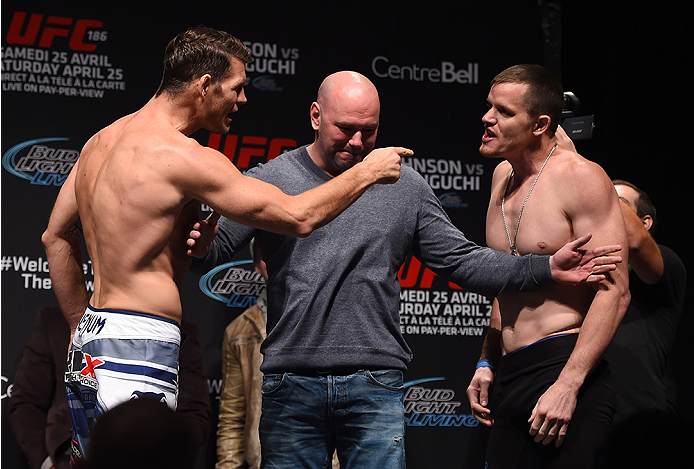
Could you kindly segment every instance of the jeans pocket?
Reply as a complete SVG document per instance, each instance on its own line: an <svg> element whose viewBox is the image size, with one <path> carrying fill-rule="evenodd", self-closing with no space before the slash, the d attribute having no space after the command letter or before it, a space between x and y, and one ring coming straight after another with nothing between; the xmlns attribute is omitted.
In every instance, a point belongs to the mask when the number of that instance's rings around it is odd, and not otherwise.
<svg viewBox="0 0 694 469"><path fill-rule="evenodd" d="M262 395L270 395L278 391L281 387L285 380L286 374L266 374L263 376L262 391Z"/></svg>
<svg viewBox="0 0 694 469"><path fill-rule="evenodd" d="M366 370L366 375L371 382L385 389L395 391L400 391L404 389L403 380L403 372L398 370L386 370L370 371Z"/></svg>

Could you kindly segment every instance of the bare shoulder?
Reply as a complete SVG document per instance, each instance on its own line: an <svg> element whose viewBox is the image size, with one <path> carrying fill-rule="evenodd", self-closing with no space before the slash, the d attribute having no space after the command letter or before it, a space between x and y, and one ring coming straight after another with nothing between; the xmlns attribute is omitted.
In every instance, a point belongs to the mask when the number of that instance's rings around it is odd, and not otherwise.
<svg viewBox="0 0 694 469"><path fill-rule="evenodd" d="M177 163L190 171L196 169L206 173L222 168L234 167L225 155L218 151L209 147L202 145L193 138L181 135L179 138L162 145L157 149L163 158L169 156L176 159Z"/></svg>
<svg viewBox="0 0 694 469"><path fill-rule="evenodd" d="M605 173L601 166L576 152L564 148L558 147L555 152L554 158L562 163L560 167L564 173L564 175L568 177L586 175L596 175L592 173Z"/></svg>
<svg viewBox="0 0 694 469"><path fill-rule="evenodd" d="M506 160L503 160L495 167L494 172L494 177L497 177L499 175L508 175L512 168L510 163Z"/></svg>
<svg viewBox="0 0 694 469"><path fill-rule="evenodd" d="M612 207L616 200L616 193L609 177L601 166L573 151L562 149L557 156L556 163L552 171L552 179L558 195L562 198L568 211L577 210L595 210Z"/></svg>
<svg viewBox="0 0 694 469"><path fill-rule="evenodd" d="M603 191L607 189L614 191L611 181L602 167L598 164L589 160L576 152L564 149L558 148L555 156L557 164L553 167L552 174L554 182L573 191L586 192L597 190Z"/></svg>
<svg viewBox="0 0 694 469"><path fill-rule="evenodd" d="M493 172L492 179L492 190L494 191L498 185L507 181L512 171L512 165L506 160L502 160L495 168Z"/></svg>
<svg viewBox="0 0 694 469"><path fill-rule="evenodd" d="M240 172L225 155L214 149L204 146L192 138L182 136L176 141L161 145L157 150L159 157L166 162L166 171L179 187L190 197L197 198L203 192L217 189L221 186L232 182L236 178L241 176Z"/></svg>
<svg viewBox="0 0 694 469"><path fill-rule="evenodd" d="M133 113L122 117L105 127L96 132L84 145L81 152L81 158L94 152L102 151L104 152L108 151L109 147L112 148L115 143L121 136L125 127L133 118L136 113Z"/></svg>

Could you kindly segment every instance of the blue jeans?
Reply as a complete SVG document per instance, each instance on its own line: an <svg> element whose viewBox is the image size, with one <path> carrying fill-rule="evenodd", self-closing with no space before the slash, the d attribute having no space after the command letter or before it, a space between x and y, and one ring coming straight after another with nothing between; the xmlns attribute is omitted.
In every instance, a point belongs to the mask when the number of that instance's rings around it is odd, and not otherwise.
<svg viewBox="0 0 694 469"><path fill-rule="evenodd" d="M376 371L360 371L350 375L305 376L289 373L264 375L262 390L263 396L261 418L259 427L263 469L323 469L331 467L332 454L336 448L342 469L405 469L405 433L403 372L396 370Z"/></svg>

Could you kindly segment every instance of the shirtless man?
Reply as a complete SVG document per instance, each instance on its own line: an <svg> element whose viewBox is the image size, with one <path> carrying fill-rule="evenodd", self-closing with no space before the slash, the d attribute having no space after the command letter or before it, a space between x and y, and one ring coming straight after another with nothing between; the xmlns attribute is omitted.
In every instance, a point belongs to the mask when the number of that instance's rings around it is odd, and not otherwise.
<svg viewBox="0 0 694 469"><path fill-rule="evenodd" d="M492 426L487 452L488 468L571 467L589 468L595 465L597 447L602 443L612 419L614 395L609 387L609 372L602 358L629 303L627 265L626 261L594 288L586 285L546 284L533 293L503 293L494 302L490 327L477 368L467 392L473 414L483 425ZM489 110L482 119L485 127L480 152L485 157L506 159L494 170L486 227L487 242L490 247L519 255L553 253L566 242L589 233L593 235L589 245L616 244L626 246L626 234L617 196L609 178L599 166L557 143L557 128L563 104L563 92L558 80L542 66L522 65L508 68L493 80L488 98ZM497 383L490 400L492 382Z"/></svg>
<svg viewBox="0 0 694 469"><path fill-rule="evenodd" d="M222 133L230 131L231 115L244 102L245 64L252 59L242 42L226 33L199 26L177 36L167 45L162 82L154 97L138 111L120 119L94 135L84 146L79 160L60 191L43 238L55 293L73 334L66 381L74 424L73 445L77 457L83 456L91 421L113 406L134 397L152 396L176 408L178 351L180 343L179 325L182 313L179 290L190 261L186 244L188 230L197 218L200 201L207 204L218 213L238 222L278 233L304 237L337 216L374 183L394 183L400 176L400 155L412 154L403 148L374 150L365 160L329 182L297 196L288 196L272 185L242 175L223 154L199 144L188 136L200 128ZM89 300L82 273L79 239L82 229L94 270L94 293Z"/></svg>

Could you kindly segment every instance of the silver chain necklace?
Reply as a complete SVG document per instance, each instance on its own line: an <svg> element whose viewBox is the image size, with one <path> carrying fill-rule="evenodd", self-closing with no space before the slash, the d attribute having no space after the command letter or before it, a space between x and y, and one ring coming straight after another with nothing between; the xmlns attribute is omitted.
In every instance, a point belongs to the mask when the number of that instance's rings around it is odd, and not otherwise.
<svg viewBox="0 0 694 469"><path fill-rule="evenodd" d="M510 233L507 223L505 212L505 198L509 188L510 182L513 176L513 170L511 173L507 181L506 187L503 195L501 207L502 217L512 255L518 255L516 248L516 243L518 231L523 211L525 207L530 195L534 188L541 173L557 146L557 144L555 144L541 167L521 207L517 222L513 241L511 240Z"/></svg>

